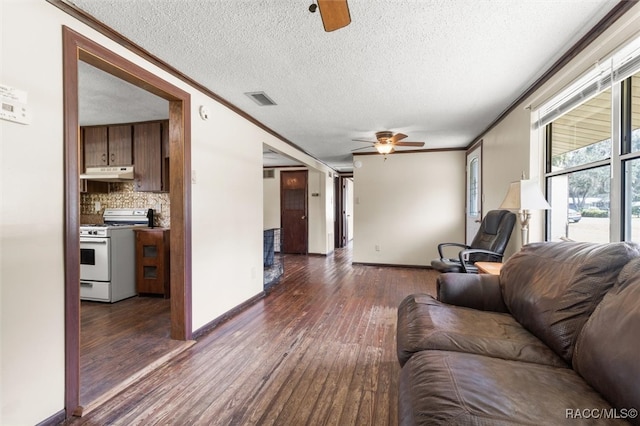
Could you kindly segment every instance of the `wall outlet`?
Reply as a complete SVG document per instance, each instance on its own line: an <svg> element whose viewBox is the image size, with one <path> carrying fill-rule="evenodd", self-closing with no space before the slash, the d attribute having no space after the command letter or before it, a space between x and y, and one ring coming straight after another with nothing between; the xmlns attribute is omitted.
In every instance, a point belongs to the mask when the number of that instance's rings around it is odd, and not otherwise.
<svg viewBox="0 0 640 426"><path fill-rule="evenodd" d="M160 203L158 203L156 204L154 209L156 213L161 213L162 211L162 204Z"/></svg>
<svg viewBox="0 0 640 426"><path fill-rule="evenodd" d="M380 250L380 246L381 245L377 244L375 246L375 251L379 252Z"/></svg>
<svg viewBox="0 0 640 426"><path fill-rule="evenodd" d="M96 212L100 212L101 210L101 203L98 201L97 200L94 204L94 211Z"/></svg>

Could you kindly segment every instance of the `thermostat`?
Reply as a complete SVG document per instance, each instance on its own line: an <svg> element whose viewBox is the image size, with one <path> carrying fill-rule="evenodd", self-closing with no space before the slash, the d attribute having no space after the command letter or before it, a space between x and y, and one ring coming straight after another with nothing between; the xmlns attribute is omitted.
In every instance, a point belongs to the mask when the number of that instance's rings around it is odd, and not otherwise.
<svg viewBox="0 0 640 426"><path fill-rule="evenodd" d="M22 124L29 124L30 120L29 112L27 108L27 92L3 85L0 84L0 119L16 122Z"/></svg>

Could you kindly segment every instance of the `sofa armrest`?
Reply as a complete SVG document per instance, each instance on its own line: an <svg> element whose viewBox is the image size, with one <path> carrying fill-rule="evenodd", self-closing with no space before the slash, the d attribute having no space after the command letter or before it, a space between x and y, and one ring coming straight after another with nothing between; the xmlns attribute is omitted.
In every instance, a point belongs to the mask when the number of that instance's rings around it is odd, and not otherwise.
<svg viewBox="0 0 640 426"><path fill-rule="evenodd" d="M448 273L437 276L437 300L448 304L472 308L480 310L506 313L509 312L504 302L501 291L500 284L500 279L499 275L481 274Z"/></svg>

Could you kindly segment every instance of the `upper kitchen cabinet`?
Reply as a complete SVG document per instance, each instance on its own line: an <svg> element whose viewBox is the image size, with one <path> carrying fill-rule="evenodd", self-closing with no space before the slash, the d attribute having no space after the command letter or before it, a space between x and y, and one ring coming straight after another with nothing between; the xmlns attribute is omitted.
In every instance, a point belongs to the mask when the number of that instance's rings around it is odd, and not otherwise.
<svg viewBox="0 0 640 426"><path fill-rule="evenodd" d="M122 125L120 126L109 126L108 130L109 144L109 165L118 166L125 166L133 164L132 141L132 129L131 125Z"/></svg>
<svg viewBox="0 0 640 426"><path fill-rule="evenodd" d="M161 121L133 123L122 125L87 126L81 128L83 142L80 147L81 161L81 167L83 171L88 167L121 166L134 166L134 190L152 192L169 191L169 149L168 120ZM88 192L107 192L94 186L90 188L84 183L81 190Z"/></svg>
<svg viewBox="0 0 640 426"><path fill-rule="evenodd" d="M108 166L127 166L132 164L132 142L131 125L122 125L120 126L103 126L83 127L83 133L84 163L85 167Z"/></svg>
<svg viewBox="0 0 640 426"><path fill-rule="evenodd" d="M162 191L162 130L162 122L149 122L147 123L139 123L133 125L134 157L135 161L134 174L134 187L136 191Z"/></svg>
<svg viewBox="0 0 640 426"><path fill-rule="evenodd" d="M108 165L108 135L106 126L101 126L99 127L87 127L83 128L84 167L100 166Z"/></svg>

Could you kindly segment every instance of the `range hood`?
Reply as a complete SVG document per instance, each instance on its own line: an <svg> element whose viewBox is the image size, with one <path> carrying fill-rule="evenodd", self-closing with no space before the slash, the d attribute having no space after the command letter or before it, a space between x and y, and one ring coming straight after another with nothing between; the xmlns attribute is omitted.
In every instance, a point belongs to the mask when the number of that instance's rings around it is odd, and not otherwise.
<svg viewBox="0 0 640 426"><path fill-rule="evenodd" d="M133 166L118 166L114 167L86 167L86 173L80 175L80 179L108 182L113 182L130 181L134 179L134 170Z"/></svg>

